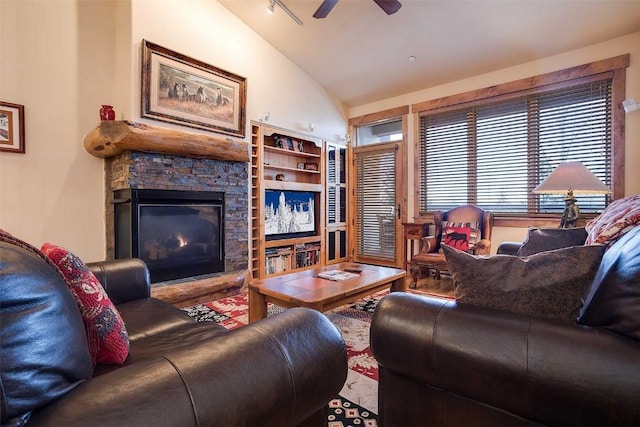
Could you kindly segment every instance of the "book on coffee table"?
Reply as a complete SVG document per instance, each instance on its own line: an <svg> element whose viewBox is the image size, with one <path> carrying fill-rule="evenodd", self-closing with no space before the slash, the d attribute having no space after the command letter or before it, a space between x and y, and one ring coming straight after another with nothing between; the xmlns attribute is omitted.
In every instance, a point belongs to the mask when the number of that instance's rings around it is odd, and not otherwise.
<svg viewBox="0 0 640 427"><path fill-rule="evenodd" d="M339 281L355 278L360 276L357 274L339 270L332 270L330 271L325 271L317 274L317 278L318 277L330 280Z"/></svg>

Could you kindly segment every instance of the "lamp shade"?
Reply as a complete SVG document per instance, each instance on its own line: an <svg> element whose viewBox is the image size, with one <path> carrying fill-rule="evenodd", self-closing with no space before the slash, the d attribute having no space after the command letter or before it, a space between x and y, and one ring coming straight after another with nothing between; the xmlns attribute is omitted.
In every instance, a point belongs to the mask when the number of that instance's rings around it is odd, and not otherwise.
<svg viewBox="0 0 640 427"><path fill-rule="evenodd" d="M531 192L538 194L563 194L571 191L576 194L610 194L612 192L605 184L580 162L567 162L560 164L536 187Z"/></svg>

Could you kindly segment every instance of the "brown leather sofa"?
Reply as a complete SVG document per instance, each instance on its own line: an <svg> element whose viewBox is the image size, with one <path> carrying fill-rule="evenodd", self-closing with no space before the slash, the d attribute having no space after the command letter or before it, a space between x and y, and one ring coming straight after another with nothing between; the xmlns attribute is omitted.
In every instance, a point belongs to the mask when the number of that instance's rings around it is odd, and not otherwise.
<svg viewBox="0 0 640 427"><path fill-rule="evenodd" d="M375 311L371 327L371 349L379 364L379 425L384 426L516 426L561 425L586 426L640 426L640 226L609 248L603 257L576 324L559 323L461 303L456 301L412 294L395 293L383 298Z"/></svg>
<svg viewBox="0 0 640 427"><path fill-rule="evenodd" d="M316 311L305 309L292 309L247 326L231 331L210 322L197 323L181 310L150 296L149 274L144 262L135 259L101 262L90 265L124 319L130 340L129 356L123 366L98 365L92 373L83 324L75 302L62 278L38 255L10 243L0 241L0 278L2 329L0 353L0 405L3 425L54 426L264 426L327 425L327 403L338 394L346 378L347 368L346 348L340 333L326 317Z"/></svg>

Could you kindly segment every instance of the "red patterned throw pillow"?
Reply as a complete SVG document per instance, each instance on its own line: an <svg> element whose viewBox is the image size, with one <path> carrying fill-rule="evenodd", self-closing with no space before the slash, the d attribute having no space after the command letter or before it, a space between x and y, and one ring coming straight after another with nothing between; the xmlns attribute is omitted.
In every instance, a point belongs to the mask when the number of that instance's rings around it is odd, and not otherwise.
<svg viewBox="0 0 640 427"><path fill-rule="evenodd" d="M89 350L94 364L122 364L128 356L129 348L129 341L124 322L99 281L86 265L74 254L63 248L46 242L40 249L49 259L55 263L64 276L66 282L75 298L85 324L89 346Z"/></svg>
<svg viewBox="0 0 640 427"><path fill-rule="evenodd" d="M461 251L468 252L470 248L469 241L470 243L471 227L455 227L447 226L443 233L443 244L453 247Z"/></svg>
<svg viewBox="0 0 640 427"><path fill-rule="evenodd" d="M585 244L588 245L599 244L610 245L620 238L627 232L640 224L640 195L635 195L613 201L610 205L606 207L602 214L588 222L585 227L588 234Z"/></svg>

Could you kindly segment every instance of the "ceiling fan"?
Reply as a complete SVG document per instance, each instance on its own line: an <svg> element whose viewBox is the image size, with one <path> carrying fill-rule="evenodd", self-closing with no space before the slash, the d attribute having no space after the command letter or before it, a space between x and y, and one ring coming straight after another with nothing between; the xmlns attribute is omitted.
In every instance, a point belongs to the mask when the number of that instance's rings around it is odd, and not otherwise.
<svg viewBox="0 0 640 427"><path fill-rule="evenodd" d="M398 11L402 7L401 3L397 0L373 0L387 15L391 15ZM319 7L314 14L313 17L318 19L325 18L333 8L337 4L338 0L323 0L322 4Z"/></svg>

